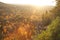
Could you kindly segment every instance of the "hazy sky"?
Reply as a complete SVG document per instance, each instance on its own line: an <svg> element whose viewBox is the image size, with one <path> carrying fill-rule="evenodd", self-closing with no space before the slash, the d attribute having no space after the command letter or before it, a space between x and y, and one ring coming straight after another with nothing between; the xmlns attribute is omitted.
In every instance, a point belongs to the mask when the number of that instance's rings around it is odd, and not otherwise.
<svg viewBox="0 0 60 40"><path fill-rule="evenodd" d="M0 0L0 2L2 2L12 4L26 4L37 5L53 5L51 6L55 5L56 5L56 4L55 0Z"/></svg>

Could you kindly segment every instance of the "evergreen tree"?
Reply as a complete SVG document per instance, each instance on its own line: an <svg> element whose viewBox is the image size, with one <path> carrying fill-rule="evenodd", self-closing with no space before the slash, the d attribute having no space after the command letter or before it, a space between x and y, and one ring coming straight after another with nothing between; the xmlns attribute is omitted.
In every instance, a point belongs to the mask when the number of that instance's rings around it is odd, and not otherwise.
<svg viewBox="0 0 60 40"><path fill-rule="evenodd" d="M35 38L34 40L60 40L60 0L55 0L57 1L57 5L56 6L52 11L54 15L55 18L52 22L47 28L46 31L44 31Z"/></svg>
<svg viewBox="0 0 60 40"><path fill-rule="evenodd" d="M38 35L39 40L60 40L60 17L57 17L48 27L46 30L47 31L43 31L40 35Z"/></svg>

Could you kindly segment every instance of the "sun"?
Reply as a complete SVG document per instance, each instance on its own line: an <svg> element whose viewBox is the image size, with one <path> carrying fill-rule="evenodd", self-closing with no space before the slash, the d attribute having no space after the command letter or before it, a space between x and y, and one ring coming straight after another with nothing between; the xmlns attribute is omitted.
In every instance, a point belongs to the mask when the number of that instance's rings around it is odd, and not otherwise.
<svg viewBox="0 0 60 40"><path fill-rule="evenodd" d="M26 5L30 5L41 6L55 6L56 5L56 1L54 0L0 0L2 2L12 4L17 4Z"/></svg>

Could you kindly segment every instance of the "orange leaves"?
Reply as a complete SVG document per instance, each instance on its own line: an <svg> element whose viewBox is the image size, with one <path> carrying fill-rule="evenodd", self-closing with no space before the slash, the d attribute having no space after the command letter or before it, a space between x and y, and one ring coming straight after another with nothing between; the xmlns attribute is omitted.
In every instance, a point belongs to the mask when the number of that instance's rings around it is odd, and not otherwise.
<svg viewBox="0 0 60 40"><path fill-rule="evenodd" d="M17 39L18 40L18 39L21 40L26 39L27 40L28 39L29 40L30 36L31 37L33 26L34 28L33 24L30 23L29 18L30 20L29 16L26 15L26 17L24 13L22 16L19 12L19 15L11 13L8 14L6 13L2 16L1 17L3 20L2 24L3 28L3 32L1 33L3 33L5 38L3 39L6 40L13 40ZM35 18L35 16L33 17L31 18ZM1 24L0 26L1 28ZM15 12L14 11L14 13L15 13ZM24 16L23 17L23 15L24 15ZM38 16L36 16L36 17L37 17ZM14 39L14 38L15 38L15 39Z"/></svg>
<svg viewBox="0 0 60 40"><path fill-rule="evenodd" d="M25 28L23 27L21 27L18 29L18 33L19 31L22 35L26 35L27 33Z"/></svg>
<svg viewBox="0 0 60 40"><path fill-rule="evenodd" d="M6 19L9 19L9 16L6 16Z"/></svg>
<svg viewBox="0 0 60 40"><path fill-rule="evenodd" d="M29 18L32 20L38 20L40 18L36 15L33 15Z"/></svg>
<svg viewBox="0 0 60 40"><path fill-rule="evenodd" d="M9 40L8 36L7 38L4 38L4 40Z"/></svg>
<svg viewBox="0 0 60 40"><path fill-rule="evenodd" d="M7 31L6 27L5 29L4 27L3 32L6 33Z"/></svg>
<svg viewBox="0 0 60 40"><path fill-rule="evenodd" d="M12 25L7 26L11 29L12 29Z"/></svg>
<svg viewBox="0 0 60 40"><path fill-rule="evenodd" d="M23 36L28 39L28 37L31 37L32 36L32 32L31 27L34 27L32 26L28 23L26 24L22 23L18 29L18 34L22 35Z"/></svg>

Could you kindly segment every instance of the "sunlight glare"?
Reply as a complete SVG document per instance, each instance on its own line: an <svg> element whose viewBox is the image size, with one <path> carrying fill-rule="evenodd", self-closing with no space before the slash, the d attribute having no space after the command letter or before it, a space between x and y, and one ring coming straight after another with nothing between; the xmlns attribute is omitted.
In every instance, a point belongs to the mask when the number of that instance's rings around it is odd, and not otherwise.
<svg viewBox="0 0 60 40"><path fill-rule="evenodd" d="M2 2L12 4L19 4L26 5L30 5L41 6L55 6L56 5L56 1L54 0L0 0Z"/></svg>

